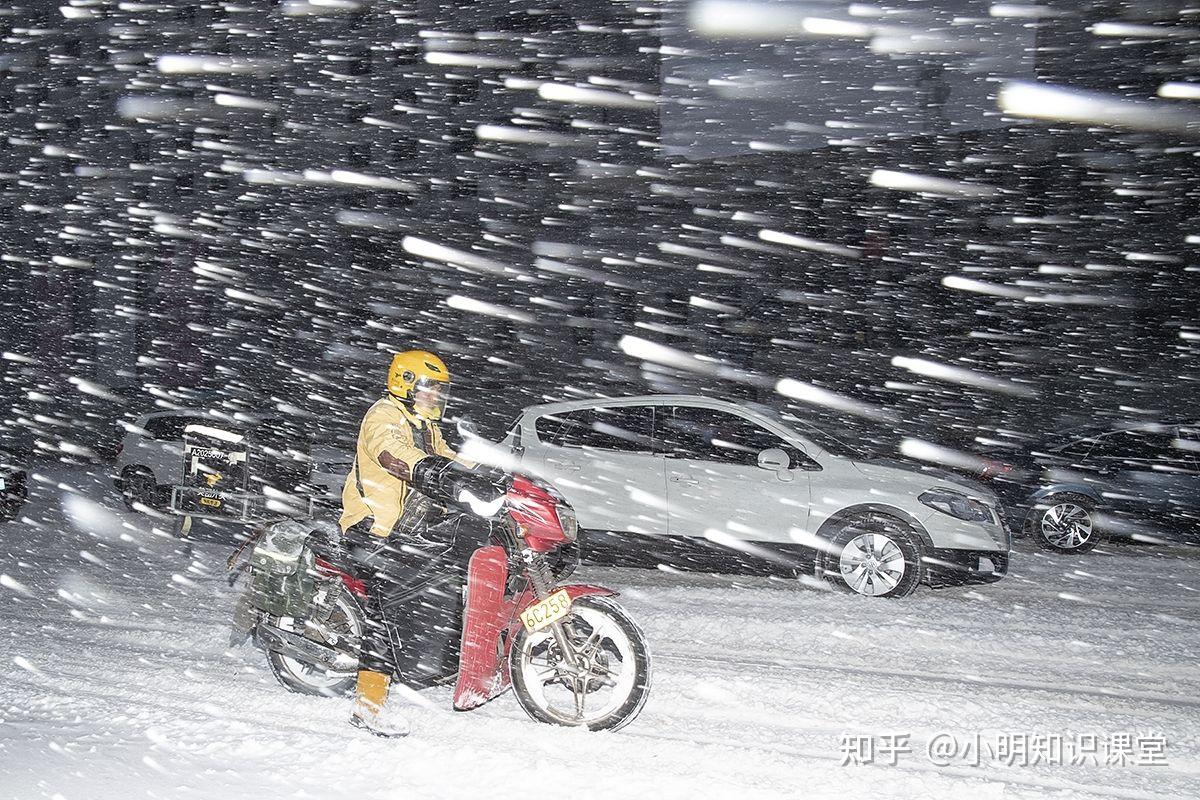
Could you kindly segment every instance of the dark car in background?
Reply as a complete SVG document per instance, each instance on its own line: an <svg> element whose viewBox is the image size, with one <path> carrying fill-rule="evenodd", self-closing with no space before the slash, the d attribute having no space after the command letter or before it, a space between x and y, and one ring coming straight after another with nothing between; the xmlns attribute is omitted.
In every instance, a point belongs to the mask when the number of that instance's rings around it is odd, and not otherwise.
<svg viewBox="0 0 1200 800"><path fill-rule="evenodd" d="M0 522L8 521L16 517L24 503L28 494L27 483L27 470L24 464L24 460L14 453L6 450L0 450Z"/></svg>
<svg viewBox="0 0 1200 800"><path fill-rule="evenodd" d="M984 474L1005 506L1014 530L1031 537L1047 550L1063 553L1087 553L1107 537L1139 541L1200 543L1200 422L1145 423L1137 422L1069 431L1023 455L1005 454L989 465Z"/></svg>

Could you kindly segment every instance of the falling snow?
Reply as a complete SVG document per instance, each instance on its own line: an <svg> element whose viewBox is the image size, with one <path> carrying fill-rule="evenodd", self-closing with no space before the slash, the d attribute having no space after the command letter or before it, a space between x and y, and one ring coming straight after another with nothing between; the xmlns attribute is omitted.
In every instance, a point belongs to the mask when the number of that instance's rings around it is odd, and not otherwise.
<svg viewBox="0 0 1200 800"><path fill-rule="evenodd" d="M1171 798L1198 796L1196 609L1200 608L1200 290L1200 7L1182 3L775 0L576 0L455 4L312 0L271 3L29 0L0 7L0 656L0 797L374 796L402 786L415 797L474 796L526 774L562 793L776 796ZM737 506L705 525L705 567L628 540L628 562L584 566L587 577L613 586L650 637L656 684L643 716L618 734L591 736L532 724L508 698L457 716L441 688L413 704L414 734L399 745L368 740L345 724L344 700L293 696L273 681L258 650L228 641L238 593L224 566L246 527L198 523L189 533L154 486L125 505L112 480L129 479L127 443L150 443L176 468L184 435L145 414L176 411L209 437L259 441L274 470L257 476L264 509L292 512L298 494L315 491L330 522L363 412L380 395L390 354L414 347L438 352L454 373L447 437L468 416L482 437L465 443L486 462L537 471L508 446L522 409L547 402L661 394L719 397L813 432L823 451L863 465L863 503L885 503L897 472L979 489L973 502L1001 503L1014 539L1006 578L990 585L945 587L893 602L838 593L813 565L767 553ZM918 750L945 732L1166 736L1167 765L1152 768L902 764L841 767L839 735L909 733ZM1106 538L1095 551L1066 554L1039 548L1033 484L1067 485L1106 444L1124 436L1161 443L1157 459L1118 454L1082 503ZM664 489L574 484L581 522L607 491L642 525L672 512ZM800 505L826 511L845 486L829 486ZM785 519L792 545L812 546L821 535Z"/></svg>

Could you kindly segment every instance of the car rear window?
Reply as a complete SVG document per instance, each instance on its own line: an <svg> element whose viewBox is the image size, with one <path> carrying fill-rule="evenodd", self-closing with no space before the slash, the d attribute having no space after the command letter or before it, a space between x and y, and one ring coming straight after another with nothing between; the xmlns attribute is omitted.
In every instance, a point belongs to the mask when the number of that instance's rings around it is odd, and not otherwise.
<svg viewBox="0 0 1200 800"><path fill-rule="evenodd" d="M184 416L168 415L170 416L151 417L146 424L146 430L153 439L165 441L182 441L185 426L190 422L195 422L195 419Z"/></svg>

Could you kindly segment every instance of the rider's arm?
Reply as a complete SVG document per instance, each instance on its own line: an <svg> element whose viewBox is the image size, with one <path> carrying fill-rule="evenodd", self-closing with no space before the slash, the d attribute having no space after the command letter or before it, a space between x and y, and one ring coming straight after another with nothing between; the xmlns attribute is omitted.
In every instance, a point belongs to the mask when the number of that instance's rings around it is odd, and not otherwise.
<svg viewBox="0 0 1200 800"><path fill-rule="evenodd" d="M450 458L439 455L429 455L418 463L413 471L413 484L419 491L440 503L469 509L483 516L490 516L495 513L506 491L506 476L498 471L486 468L472 469ZM484 512L481 508L493 504L492 510Z"/></svg>
<svg viewBox="0 0 1200 800"><path fill-rule="evenodd" d="M367 452L376 458L380 465L392 475L402 480L411 481L414 468L420 460L426 457L426 453L415 445L411 426L382 418L377 420L370 420L363 428Z"/></svg>

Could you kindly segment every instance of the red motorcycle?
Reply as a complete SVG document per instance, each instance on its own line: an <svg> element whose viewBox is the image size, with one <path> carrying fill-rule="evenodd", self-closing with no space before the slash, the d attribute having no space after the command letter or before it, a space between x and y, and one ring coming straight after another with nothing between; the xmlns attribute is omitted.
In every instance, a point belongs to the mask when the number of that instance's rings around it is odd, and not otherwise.
<svg viewBox="0 0 1200 800"><path fill-rule="evenodd" d="M490 544L477 548L470 557L465 581L461 638L447 681L454 680L454 708L473 710L511 688L519 704L534 721L599 730L616 730L631 722L642 709L650 688L650 661L644 633L613 598L616 592L599 586L562 583L561 552L576 541L577 527L573 510L559 495L527 478L515 476L499 514L490 521ZM265 527L252 541L250 605L254 619L247 625L266 652L274 674L288 690L324 695L349 693L355 684L359 641L365 626L366 585L354 578L346 555L300 522L286 521Z"/></svg>

